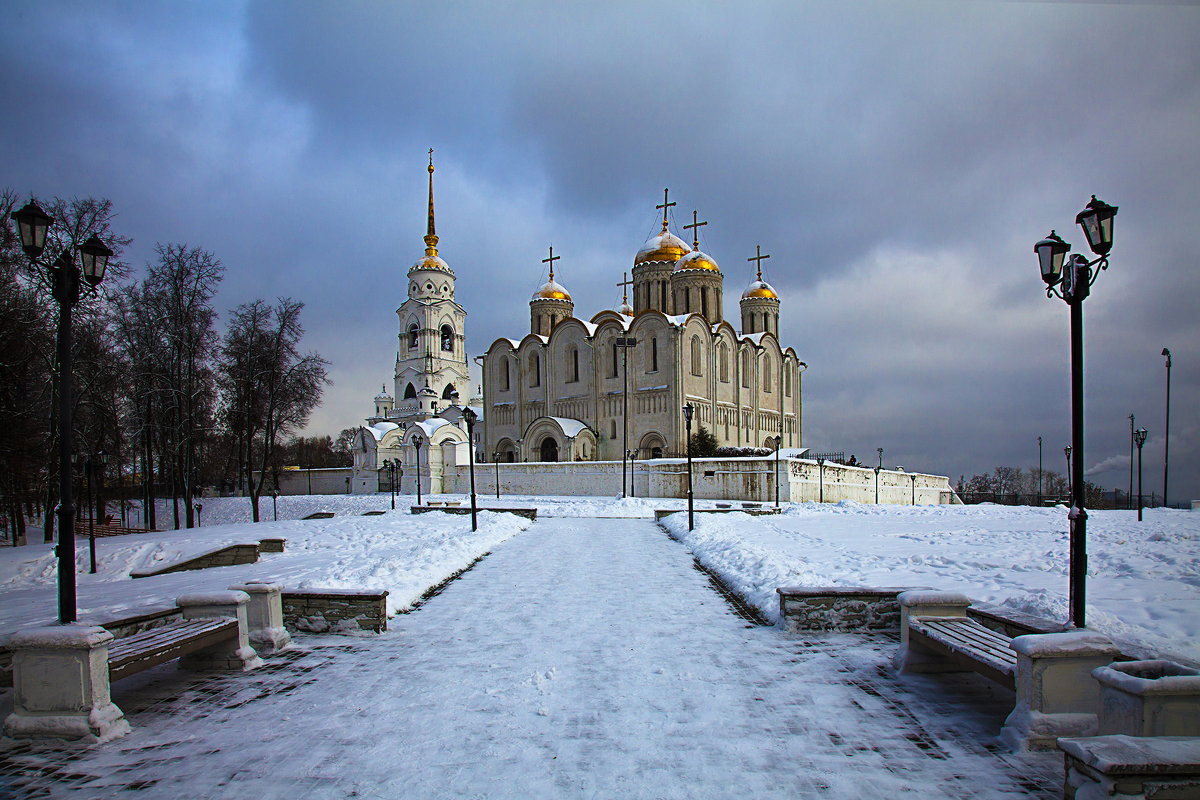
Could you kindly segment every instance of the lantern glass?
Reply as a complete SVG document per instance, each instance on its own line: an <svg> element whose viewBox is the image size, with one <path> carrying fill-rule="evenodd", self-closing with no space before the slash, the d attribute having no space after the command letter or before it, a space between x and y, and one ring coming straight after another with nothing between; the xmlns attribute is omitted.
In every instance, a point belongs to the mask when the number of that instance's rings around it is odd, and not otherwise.
<svg viewBox="0 0 1200 800"><path fill-rule="evenodd" d="M109 258L113 253L98 236L93 234L85 243L78 248L81 254L83 276L92 286L96 286L103 280Z"/></svg>
<svg viewBox="0 0 1200 800"><path fill-rule="evenodd" d="M1062 279L1063 263L1066 255L1070 249L1070 245L1064 241L1052 230L1049 236L1035 244L1035 252L1038 256L1040 269L1044 282L1049 286L1057 285Z"/></svg>
<svg viewBox="0 0 1200 800"><path fill-rule="evenodd" d="M692 421L693 415L693 408L691 404L688 404L683 407L683 412L685 420L689 425Z"/></svg>
<svg viewBox="0 0 1200 800"><path fill-rule="evenodd" d="M35 260L44 249L46 236L49 227L54 219L47 214L32 199L25 206L11 214L17 225L22 247L28 257Z"/></svg>
<svg viewBox="0 0 1200 800"><path fill-rule="evenodd" d="M1147 436L1147 430L1144 428L1138 428L1135 432L1135 442L1140 449L1143 446Z"/></svg>
<svg viewBox="0 0 1200 800"><path fill-rule="evenodd" d="M1093 195L1084 210L1077 215L1076 220L1083 230L1088 241L1089 247L1096 255L1103 256L1108 254L1113 244L1113 219L1118 211L1117 207L1111 206L1099 200Z"/></svg>

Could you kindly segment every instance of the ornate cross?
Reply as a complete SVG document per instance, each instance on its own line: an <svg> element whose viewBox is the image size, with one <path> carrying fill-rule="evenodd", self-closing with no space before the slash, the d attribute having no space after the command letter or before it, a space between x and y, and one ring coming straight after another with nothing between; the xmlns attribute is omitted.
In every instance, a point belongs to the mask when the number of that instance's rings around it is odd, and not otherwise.
<svg viewBox="0 0 1200 800"><path fill-rule="evenodd" d="M668 227L667 214L668 209L676 205L676 202L668 202L668 195L669 189L664 187L664 203L660 205L656 205L656 209L663 209L663 231L666 231Z"/></svg>
<svg viewBox="0 0 1200 800"><path fill-rule="evenodd" d="M707 225L708 221L702 222L698 222L698 214L695 209L693 212L693 225L683 225L684 230L692 229L694 233L693 248L698 248L698 228Z"/></svg>
<svg viewBox="0 0 1200 800"><path fill-rule="evenodd" d="M561 256L554 256L552 244L549 248L549 257L542 260L542 263L549 263L549 278L553 282L554 272L553 262L557 260L561 260Z"/></svg>
<svg viewBox="0 0 1200 800"><path fill-rule="evenodd" d="M761 282L761 261L770 258L770 255L765 255L761 254L761 247L756 245L756 257L750 257L746 260L756 262L757 272L757 279Z"/></svg>
<svg viewBox="0 0 1200 800"><path fill-rule="evenodd" d="M632 286L632 280L628 278L628 274L623 271L623 281L615 285L623 288L623 302L627 304L627 287Z"/></svg>

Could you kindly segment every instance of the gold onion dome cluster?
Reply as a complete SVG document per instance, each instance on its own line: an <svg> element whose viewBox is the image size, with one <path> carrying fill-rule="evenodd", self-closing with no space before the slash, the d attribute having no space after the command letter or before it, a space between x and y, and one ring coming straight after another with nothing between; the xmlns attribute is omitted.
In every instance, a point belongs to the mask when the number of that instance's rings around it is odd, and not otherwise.
<svg viewBox="0 0 1200 800"><path fill-rule="evenodd" d="M531 300L539 300L546 299L568 301L572 299L565 287L555 281L551 278L548 282L542 285L532 296Z"/></svg>
<svg viewBox="0 0 1200 800"><path fill-rule="evenodd" d="M638 252L634 261L634 266L653 261L677 261L693 250L686 243L665 229L649 239Z"/></svg>
<svg viewBox="0 0 1200 800"><path fill-rule="evenodd" d="M779 297L774 288L764 281L760 278L750 283L742 294L742 299L763 298L768 298L778 300Z"/></svg>

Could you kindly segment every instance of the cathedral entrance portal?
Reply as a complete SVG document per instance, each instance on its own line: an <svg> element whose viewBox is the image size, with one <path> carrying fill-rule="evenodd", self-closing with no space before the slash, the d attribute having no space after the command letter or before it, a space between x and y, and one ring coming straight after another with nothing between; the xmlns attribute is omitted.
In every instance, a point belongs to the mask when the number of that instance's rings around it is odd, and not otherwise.
<svg viewBox="0 0 1200 800"><path fill-rule="evenodd" d="M542 442L540 446L540 460L543 462L556 462L559 460L558 453L558 445L556 440L552 437L547 437Z"/></svg>

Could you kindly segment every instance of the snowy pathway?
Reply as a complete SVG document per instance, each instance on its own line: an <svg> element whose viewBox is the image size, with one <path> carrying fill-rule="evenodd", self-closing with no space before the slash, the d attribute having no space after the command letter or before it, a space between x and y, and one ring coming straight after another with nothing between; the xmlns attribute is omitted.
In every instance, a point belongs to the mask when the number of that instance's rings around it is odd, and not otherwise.
<svg viewBox="0 0 1200 800"><path fill-rule="evenodd" d="M42 791L47 796L111 796L133 788L139 798L218 797L305 798L556 797L1055 797L1059 792L1061 760L1051 755L1011 756L994 748L993 738L1012 696L973 679L894 679L884 665L896 645L888 639L853 636L797 638L776 628L752 626L734 614L684 548L649 521L547 519L508 541L415 613L392 619L389 633L376 637L302 637L298 650L255 673L228 678L195 678L165 667L115 685L113 698L130 716L134 732L108 745L83 750L9 743L0 748L0 798Z"/></svg>

